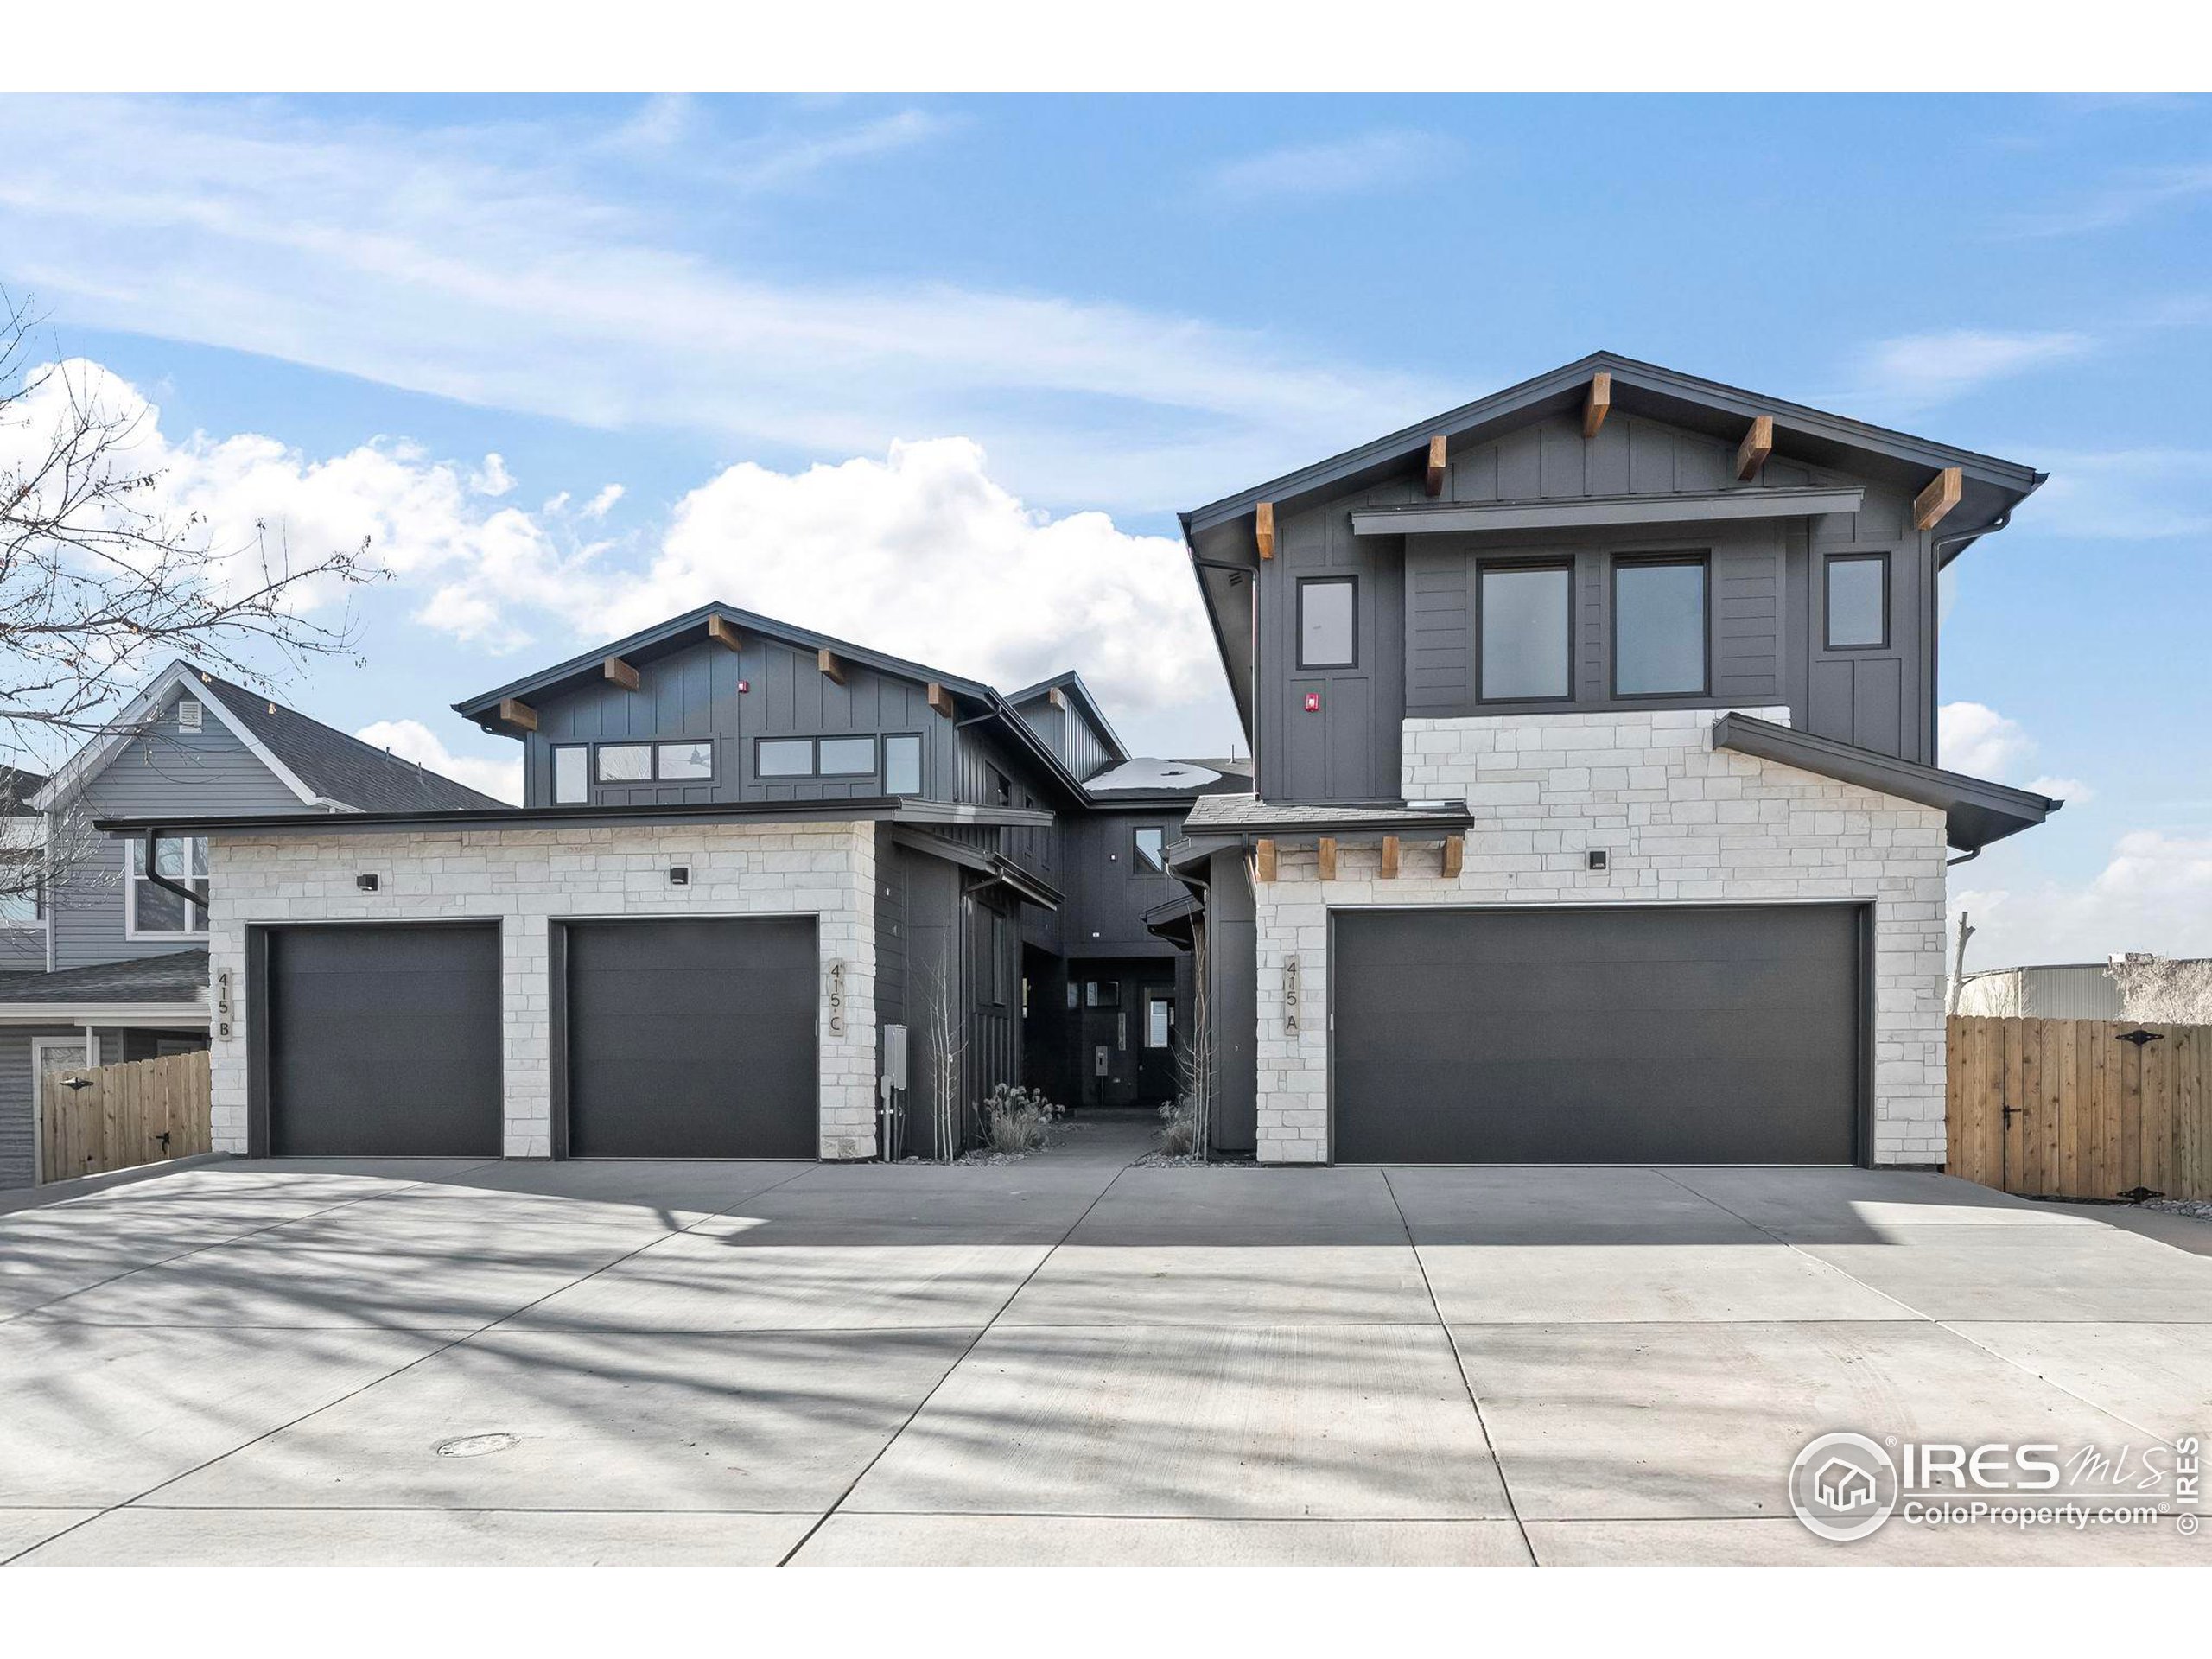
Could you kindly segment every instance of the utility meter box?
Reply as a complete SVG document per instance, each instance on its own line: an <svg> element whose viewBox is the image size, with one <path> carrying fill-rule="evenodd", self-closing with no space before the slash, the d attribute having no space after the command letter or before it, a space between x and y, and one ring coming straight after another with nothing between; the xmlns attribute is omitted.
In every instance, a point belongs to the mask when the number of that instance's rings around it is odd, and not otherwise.
<svg viewBox="0 0 2212 1659"><path fill-rule="evenodd" d="M881 1075L883 1083L893 1090L904 1091L908 1089L908 1027L903 1024L885 1024L881 1029Z"/></svg>

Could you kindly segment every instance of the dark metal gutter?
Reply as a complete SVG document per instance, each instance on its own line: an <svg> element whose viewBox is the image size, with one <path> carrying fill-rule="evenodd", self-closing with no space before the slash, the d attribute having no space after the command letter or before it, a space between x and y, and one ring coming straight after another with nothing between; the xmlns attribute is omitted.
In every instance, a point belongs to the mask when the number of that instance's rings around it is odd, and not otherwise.
<svg viewBox="0 0 2212 1659"><path fill-rule="evenodd" d="M1769 760L1945 811L1948 844L1962 852L1976 852L1990 843L2040 823L2063 806L2062 801L2023 790L1891 757L1731 711L1713 722L1713 747Z"/></svg>

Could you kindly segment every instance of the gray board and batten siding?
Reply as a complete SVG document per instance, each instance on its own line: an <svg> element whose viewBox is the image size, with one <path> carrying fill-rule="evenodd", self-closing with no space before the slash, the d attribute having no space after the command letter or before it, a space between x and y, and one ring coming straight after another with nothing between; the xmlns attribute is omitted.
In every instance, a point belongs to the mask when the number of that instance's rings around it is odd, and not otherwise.
<svg viewBox="0 0 2212 1659"><path fill-rule="evenodd" d="M1264 799L1376 801L1396 796L1402 719L1656 707L1788 706L1796 728L1924 765L1934 762L1934 536L1913 530L1910 493L1900 485L1771 458L1753 483L1737 485L1734 445L1649 419L1617 414L1590 440L1572 416L1550 416L1451 454L1440 496L1428 497L1418 475L1395 479L1280 515L1276 556L1259 565L1258 788ZM1645 497L1815 486L1852 486L1862 491L1859 511L1694 524L1363 536L1353 533L1355 511L1418 505ZM1613 569L1624 558L1675 556L1707 562L1707 676L1701 693L1624 697L1613 695ZM1570 699L1484 702L1478 694L1479 572L1486 564L1561 562L1572 569ZM1887 630L1878 645L1829 647L1824 614L1824 561L1834 554L1886 559ZM1298 626L1300 585L1340 575L1357 578L1354 662L1324 669L1300 665Z"/></svg>
<svg viewBox="0 0 2212 1659"><path fill-rule="evenodd" d="M524 734L526 804L535 807L555 804L554 750L587 745L594 752L587 771L591 805L619 806L876 798L886 793L884 736L916 735L921 745L919 797L953 799L955 723L928 708L926 685L855 663L845 665L843 684L820 671L816 652L747 630L738 651L707 640L636 664L639 686L633 691L611 681L586 682L533 701L538 728ZM594 754L598 746L699 741L713 746L712 777L702 780L601 783ZM799 777L761 774L759 746L762 739L866 737L874 741L868 771Z"/></svg>

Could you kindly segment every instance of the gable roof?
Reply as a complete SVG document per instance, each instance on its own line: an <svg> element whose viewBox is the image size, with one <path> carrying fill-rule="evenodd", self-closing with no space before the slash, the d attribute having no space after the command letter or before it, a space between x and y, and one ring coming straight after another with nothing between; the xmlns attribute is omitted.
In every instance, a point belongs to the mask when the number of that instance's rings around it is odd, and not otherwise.
<svg viewBox="0 0 2212 1659"><path fill-rule="evenodd" d="M464 807L502 804L491 798L351 737L240 685L215 677L180 658L153 678L32 798L32 806L45 811L91 780L174 695L188 692L216 717L305 806L329 810L395 810L429 806Z"/></svg>
<svg viewBox="0 0 2212 1659"><path fill-rule="evenodd" d="M451 705L455 711L491 730L515 735L499 722L499 705L509 698L522 700L569 683L599 680L607 658L619 656L634 665L695 646L708 639L709 620L721 619L739 630L809 651L828 650L840 658L913 683L938 683L954 696L981 707L982 717L993 720L1077 802L1084 798L1082 785L1007 697L988 684L716 601Z"/></svg>
<svg viewBox="0 0 2212 1659"><path fill-rule="evenodd" d="M335 800L364 812L474 808L506 804L303 715L251 690L218 677L203 681L202 694L213 690L223 710L325 799Z"/></svg>
<svg viewBox="0 0 2212 1659"><path fill-rule="evenodd" d="M1939 539L1939 563L1947 564L1980 536L2003 527L2013 508L2044 482L2046 475L2032 467L1700 378L1603 350L1529 379L1179 515L1193 571L1237 709L1249 734L1251 721L1250 581L1257 567L1250 527L1260 503L1271 502L1279 515L1319 496L1342 496L1375 484L1411 475L1424 463L1430 439L1441 435L1455 448L1580 409L1595 373L1611 375L1612 409L1734 443L1756 416L1773 420L1774 453L1794 461L1920 490L1946 467L1960 468L1962 494Z"/></svg>
<svg viewBox="0 0 2212 1659"><path fill-rule="evenodd" d="M956 696L988 705L1000 695L985 683L720 602L713 602L451 705L459 714L479 721L495 721L502 700L522 700L572 681L597 680L610 656L640 664L696 645L707 639L709 619L722 619L743 632L754 633L809 651L830 650L835 655L884 673L920 683L939 683Z"/></svg>
<svg viewBox="0 0 2212 1659"><path fill-rule="evenodd" d="M1083 714L1117 764L1131 758L1128 748L1103 712L1103 708L1076 670L1071 669L1007 695L1007 701L1017 709L1045 696L1050 691L1057 689L1080 703Z"/></svg>

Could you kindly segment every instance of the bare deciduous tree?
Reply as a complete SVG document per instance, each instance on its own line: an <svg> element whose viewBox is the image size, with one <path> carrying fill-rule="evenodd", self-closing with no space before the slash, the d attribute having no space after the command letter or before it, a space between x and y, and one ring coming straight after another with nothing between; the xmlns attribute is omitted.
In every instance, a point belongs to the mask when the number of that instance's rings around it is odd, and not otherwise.
<svg viewBox="0 0 2212 1659"><path fill-rule="evenodd" d="M2146 1024L2194 1025L2212 1023L2212 960L2176 959L2133 953L2110 960L2106 972L2120 989L2122 1019Z"/></svg>
<svg viewBox="0 0 2212 1659"><path fill-rule="evenodd" d="M295 558L281 531L257 524L251 535L224 538L200 512L176 508L152 459L154 436L143 405L120 404L57 352L41 360L32 312L0 291L0 749L26 771L49 771L88 737L116 730L117 712L136 684L171 654L187 656L213 671L264 690L273 684L270 668L297 670L308 658L347 652L354 637L350 606L328 625L310 619L308 605L376 578L366 543ZM41 851L14 845L0 861L0 898L35 891L82 853L88 835L65 817L50 824ZM22 815L30 790L8 774L0 817Z"/></svg>

